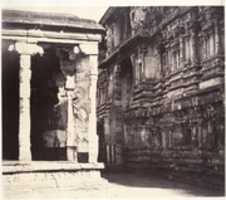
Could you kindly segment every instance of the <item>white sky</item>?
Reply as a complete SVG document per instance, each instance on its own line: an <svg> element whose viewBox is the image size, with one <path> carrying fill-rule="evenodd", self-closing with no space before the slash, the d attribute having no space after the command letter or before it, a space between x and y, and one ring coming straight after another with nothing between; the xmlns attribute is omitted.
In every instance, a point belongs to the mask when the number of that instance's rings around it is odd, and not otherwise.
<svg viewBox="0 0 226 200"><path fill-rule="evenodd" d="M160 5L172 5L176 6L181 5L224 5L226 1L222 0L191 0L187 1L177 0L0 0L0 4L2 8L7 8L23 10L31 10L36 11L53 12L68 13L77 15L78 17L92 19L98 21L100 20L106 10L110 6L128 6L135 5L139 6L143 5L147 6Z"/></svg>

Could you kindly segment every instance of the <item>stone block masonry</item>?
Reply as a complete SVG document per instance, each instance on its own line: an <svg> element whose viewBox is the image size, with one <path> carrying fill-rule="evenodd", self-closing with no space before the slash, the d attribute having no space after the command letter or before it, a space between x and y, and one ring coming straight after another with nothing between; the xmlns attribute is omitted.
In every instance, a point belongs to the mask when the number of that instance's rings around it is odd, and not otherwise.
<svg viewBox="0 0 226 200"><path fill-rule="evenodd" d="M107 154L106 162L113 167L120 163L116 160L119 156L110 149L115 146L121 146L121 166L131 169L165 170L166 172L179 175L181 172L181 180L183 180L183 173L194 174L197 179L202 176L211 183L211 177L219 181L217 185L223 187L225 151L224 81L225 77L224 72L224 7L140 7L110 8L102 18L100 22L106 29L106 40L100 45L101 51L99 65L98 98L97 114L99 127L103 123L103 128L98 132L106 137L105 143ZM121 24L121 29L117 28L116 24Z"/></svg>

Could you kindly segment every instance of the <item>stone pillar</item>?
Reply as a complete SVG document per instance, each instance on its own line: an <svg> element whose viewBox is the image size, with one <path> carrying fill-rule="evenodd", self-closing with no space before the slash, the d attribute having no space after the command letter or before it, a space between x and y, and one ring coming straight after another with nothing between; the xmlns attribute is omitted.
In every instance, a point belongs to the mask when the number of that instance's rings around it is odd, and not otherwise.
<svg viewBox="0 0 226 200"><path fill-rule="evenodd" d="M97 58L98 52L98 43L96 42L88 42L86 43L80 44L80 48L82 52L89 56L90 76L90 87L89 92L90 104L91 104L90 108L91 108L89 116L89 162L91 163L95 163L97 162L98 154L98 143L97 128L96 123L97 125L96 108L96 92L97 86L98 66L98 62Z"/></svg>
<svg viewBox="0 0 226 200"><path fill-rule="evenodd" d="M35 44L31 44L23 42L17 42L15 45L15 49L20 55L20 63L19 82L20 80L19 87L19 132L18 136L19 142L19 160L24 161L31 161L32 159L31 151L30 146L31 148L30 135L31 124L30 113L30 96L31 92L30 91L31 69L31 55L38 53L43 54L43 52L42 48Z"/></svg>
<svg viewBox="0 0 226 200"><path fill-rule="evenodd" d="M66 141L67 145L66 146L67 160L76 162L78 161L77 154L77 150L75 146L75 141L77 136L76 133L75 128L75 124L73 110L73 100L72 102L73 97L73 93L75 86L75 78L76 77L67 75L66 78L66 83L65 87L67 91L68 105L68 109L67 114L68 112L67 119L67 137ZM77 146L78 148L78 145Z"/></svg>
<svg viewBox="0 0 226 200"><path fill-rule="evenodd" d="M197 52L198 45L197 47L198 43L197 38L197 34L196 30L197 31L195 27L192 27L191 34L191 62L193 67L194 65L198 64L198 50Z"/></svg>
<svg viewBox="0 0 226 200"><path fill-rule="evenodd" d="M198 149L202 149L203 145L203 141L201 140L203 140L202 131L202 120L200 117L196 125L197 129L197 135L198 145ZM200 112L201 114L201 111Z"/></svg>
<svg viewBox="0 0 226 200"><path fill-rule="evenodd" d="M220 39L220 27L218 21L215 22L215 28L214 26L215 30L215 37L216 51L216 55L220 55L223 54L223 50Z"/></svg>
<svg viewBox="0 0 226 200"><path fill-rule="evenodd" d="M107 116L104 120L104 132L105 142L106 146L105 144L106 158L106 164L109 165L110 163L110 154L109 147L111 134L110 133L110 116Z"/></svg>
<svg viewBox="0 0 226 200"><path fill-rule="evenodd" d="M181 36L180 35L179 42L180 56L179 60L180 58L180 63L182 66L184 59L184 55L185 57L184 52L184 47L185 49L184 44L184 38Z"/></svg>

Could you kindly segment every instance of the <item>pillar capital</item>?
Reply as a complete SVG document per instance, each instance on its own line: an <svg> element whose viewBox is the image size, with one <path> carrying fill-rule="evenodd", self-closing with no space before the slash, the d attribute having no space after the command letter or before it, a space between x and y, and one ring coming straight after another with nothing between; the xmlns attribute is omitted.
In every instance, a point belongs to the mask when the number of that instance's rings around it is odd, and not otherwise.
<svg viewBox="0 0 226 200"><path fill-rule="evenodd" d="M98 55L98 43L96 42L85 42L87 43L83 43L79 44L79 46L82 52L86 54L87 55Z"/></svg>
<svg viewBox="0 0 226 200"><path fill-rule="evenodd" d="M36 54L38 53L42 55L44 52L41 46L38 45L34 43L18 42L16 42L14 47L16 48L14 48L19 54L24 55L31 55Z"/></svg>

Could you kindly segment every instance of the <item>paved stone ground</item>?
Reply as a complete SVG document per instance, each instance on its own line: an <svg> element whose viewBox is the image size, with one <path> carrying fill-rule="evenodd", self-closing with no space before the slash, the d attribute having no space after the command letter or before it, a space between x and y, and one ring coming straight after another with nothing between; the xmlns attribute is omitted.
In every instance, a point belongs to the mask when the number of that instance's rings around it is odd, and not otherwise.
<svg viewBox="0 0 226 200"><path fill-rule="evenodd" d="M49 190L41 191L40 190L34 191L28 191L25 193L18 192L13 194L9 192L5 191L3 194L3 199L170 199L168 198L178 199L190 197L212 197L209 199L213 199L213 197L221 197L224 195L218 192L205 189L198 188L194 186L189 185L171 181L160 178L152 177L143 175L124 173L116 173L112 174L105 174L102 176L110 182L102 186L98 189L86 190L60 189Z"/></svg>

